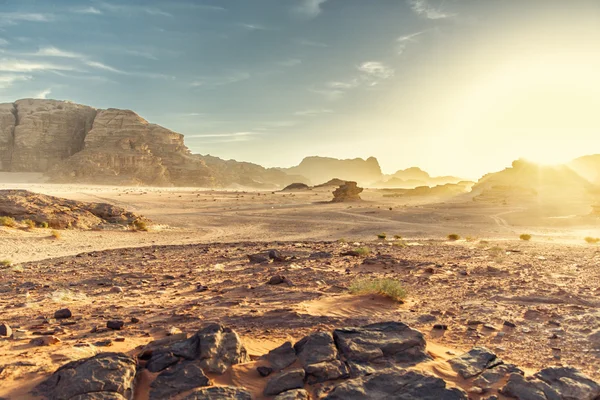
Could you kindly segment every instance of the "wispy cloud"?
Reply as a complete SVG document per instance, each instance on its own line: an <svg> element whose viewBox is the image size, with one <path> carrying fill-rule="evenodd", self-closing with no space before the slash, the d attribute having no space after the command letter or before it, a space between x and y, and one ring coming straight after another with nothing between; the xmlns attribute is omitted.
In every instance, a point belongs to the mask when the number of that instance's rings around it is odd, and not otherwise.
<svg viewBox="0 0 600 400"><path fill-rule="evenodd" d="M312 117L324 114L328 114L333 113L333 110L329 109L307 109L309 110L304 110L295 112L294 114L295 116L306 117Z"/></svg>
<svg viewBox="0 0 600 400"><path fill-rule="evenodd" d="M361 81L357 78L355 78L350 81L346 82L338 81L331 81L327 83L327 86L332 89L341 90L346 90L354 88L359 86Z"/></svg>
<svg viewBox="0 0 600 400"><path fill-rule="evenodd" d="M126 72L97 61L86 61L85 64L93 68L101 69L107 71L120 74L126 74Z"/></svg>
<svg viewBox="0 0 600 400"><path fill-rule="evenodd" d="M173 15L169 13L164 11L157 8L145 8L144 10L147 14L152 15L168 17L173 17Z"/></svg>
<svg viewBox="0 0 600 400"><path fill-rule="evenodd" d="M101 11L97 8L90 6L91 7L75 8L71 10L71 11L75 13L84 14L88 14L99 15L103 14L102 11Z"/></svg>
<svg viewBox="0 0 600 400"><path fill-rule="evenodd" d="M333 101L338 100L343 97L346 92L343 90L335 89L311 88L310 91L317 94L321 95L327 99L328 100Z"/></svg>
<svg viewBox="0 0 600 400"><path fill-rule="evenodd" d="M8 59L4 58L0 60L0 71L4 72L8 72L27 73L38 71L72 71L77 70L70 66L56 64L43 62L32 62L27 60L13 59Z"/></svg>
<svg viewBox="0 0 600 400"><path fill-rule="evenodd" d="M375 78L386 79L391 78L395 73L394 69L380 62L376 61L370 61L362 63L359 67L358 65L358 70L370 76Z"/></svg>
<svg viewBox="0 0 600 400"><path fill-rule="evenodd" d="M0 46L5 46L9 45L9 43L6 39L0 38Z"/></svg>
<svg viewBox="0 0 600 400"><path fill-rule="evenodd" d="M54 20L54 14L33 13L11 12L0 12L0 26L7 25L15 25L21 22L49 22Z"/></svg>
<svg viewBox="0 0 600 400"><path fill-rule="evenodd" d="M254 136L262 134L258 132L244 131L246 132L240 132L217 134L199 134L185 135L185 139L194 139L197 143L200 139L201 142L206 144L215 143L239 142L243 142L252 140Z"/></svg>
<svg viewBox="0 0 600 400"><path fill-rule="evenodd" d="M37 93L34 97L34 98L39 99L47 99L47 97L50 93L51 95L51 89L49 88Z"/></svg>
<svg viewBox="0 0 600 400"><path fill-rule="evenodd" d="M73 52L65 51L52 46L48 47L40 48L36 53L32 54L36 56L51 57L57 57L68 58L83 59L86 57L81 54Z"/></svg>
<svg viewBox="0 0 600 400"><path fill-rule="evenodd" d="M457 14L448 13L443 11L441 5L437 6L432 6L429 0L406 0L408 4L414 12L418 15L428 19L442 19L452 17Z"/></svg>
<svg viewBox="0 0 600 400"><path fill-rule="evenodd" d="M397 39L398 45L397 50L398 54L403 54L406 49L410 43L418 42L416 38L420 35L424 33L424 31L419 31L421 32L418 32L407 35L402 36Z"/></svg>
<svg viewBox="0 0 600 400"><path fill-rule="evenodd" d="M255 31L266 31L271 29L259 24L255 24L241 23L242 24L237 24L241 27L248 30Z"/></svg>
<svg viewBox="0 0 600 400"><path fill-rule="evenodd" d="M313 18L319 15L322 11L321 6L328 0L299 0L299 4L294 7L294 11L299 14L306 17Z"/></svg>
<svg viewBox="0 0 600 400"><path fill-rule="evenodd" d="M302 60L294 58L289 59L285 60L276 63L279 65L285 67L291 67L296 66L302 63Z"/></svg>
<svg viewBox="0 0 600 400"><path fill-rule="evenodd" d="M27 75L5 74L0 74L0 89L6 89L13 85L15 83L21 81L27 81L32 79L32 76Z"/></svg>
<svg viewBox="0 0 600 400"><path fill-rule="evenodd" d="M191 87L210 86L219 86L231 84L239 82L246 80L250 78L250 74L246 72L234 72L226 76L203 77L199 78L192 82Z"/></svg>
<svg viewBox="0 0 600 400"><path fill-rule="evenodd" d="M173 17L173 15L161 9L154 7L139 6L122 4L117 4L109 2L101 1L95 2L96 7L91 7L107 12L121 14L137 14L144 13L149 15L167 17Z"/></svg>

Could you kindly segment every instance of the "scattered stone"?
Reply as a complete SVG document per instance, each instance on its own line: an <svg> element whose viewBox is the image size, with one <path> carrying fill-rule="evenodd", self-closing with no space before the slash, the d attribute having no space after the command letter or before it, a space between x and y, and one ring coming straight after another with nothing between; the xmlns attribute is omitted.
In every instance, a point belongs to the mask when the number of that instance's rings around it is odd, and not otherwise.
<svg viewBox="0 0 600 400"><path fill-rule="evenodd" d="M301 367L287 371L281 372L271 378L268 382L264 391L264 394L268 396L273 396L292 389L301 389L304 385L305 371Z"/></svg>
<svg viewBox="0 0 600 400"><path fill-rule="evenodd" d="M480 374L485 370L501 364L503 363L496 355L487 349L482 347L476 347L466 353L447 361L457 373L464 379L468 379Z"/></svg>
<svg viewBox="0 0 600 400"><path fill-rule="evenodd" d="M36 395L44 396L49 400L78 399L128 399L132 397L134 380L136 373L136 362L130 357L121 353L101 353L92 357L67 363L58 369L46 380L33 390Z"/></svg>
<svg viewBox="0 0 600 400"><path fill-rule="evenodd" d="M271 366L276 370L280 370L285 368L294 363L297 359L296 352L292 346L291 342L287 342L277 348L272 350L266 355L266 359L270 362Z"/></svg>
<svg viewBox="0 0 600 400"><path fill-rule="evenodd" d="M160 373L150 386L150 400L159 400L171 398L180 393L199 387L209 386L210 382L199 365L192 361L184 361Z"/></svg>
<svg viewBox="0 0 600 400"><path fill-rule="evenodd" d="M136 317L131 317L130 322L133 323L138 323L141 321Z"/></svg>
<svg viewBox="0 0 600 400"><path fill-rule="evenodd" d="M271 259L277 262L282 262L286 261L286 257L281 254L278 250L269 250L268 255L269 259Z"/></svg>
<svg viewBox="0 0 600 400"><path fill-rule="evenodd" d="M305 367L308 384L313 384L333 380L341 379L349 377L349 369L344 362L337 360L332 361L327 361L309 365Z"/></svg>
<svg viewBox="0 0 600 400"><path fill-rule="evenodd" d="M445 331L448 330L448 325L444 324L435 324L433 327L434 330L441 330Z"/></svg>
<svg viewBox="0 0 600 400"><path fill-rule="evenodd" d="M11 327L7 324L6 323L2 323L1 325L0 323L0 336L5 337L9 337L12 335L12 331Z"/></svg>
<svg viewBox="0 0 600 400"><path fill-rule="evenodd" d="M175 327L170 327L167 333L167 336L173 336L179 334L183 333L182 332L179 328Z"/></svg>
<svg viewBox="0 0 600 400"><path fill-rule="evenodd" d="M118 286L113 286L112 288L111 286L110 292L113 293L123 293L123 288Z"/></svg>
<svg viewBox="0 0 600 400"><path fill-rule="evenodd" d="M197 389L193 391L181 400L252 400L251 393L241 388L224 386L214 386L212 387Z"/></svg>
<svg viewBox="0 0 600 400"><path fill-rule="evenodd" d="M213 324L208 326L196 333L199 342L198 351L198 357L201 367L212 373L222 374L232 365L250 361L245 348L236 332L231 329L218 324Z"/></svg>
<svg viewBox="0 0 600 400"><path fill-rule="evenodd" d="M296 389L292 390L286 391L276 396L273 400L310 400L310 396L308 392L306 390L302 389Z"/></svg>
<svg viewBox="0 0 600 400"><path fill-rule="evenodd" d="M72 313L71 312L68 308L63 308L65 309L62 309L55 311L54 316L55 319L63 319L72 317Z"/></svg>
<svg viewBox="0 0 600 400"><path fill-rule="evenodd" d="M30 341L30 344L37 346L48 346L59 343L62 341L60 339L54 336L43 336L45 337L35 338Z"/></svg>
<svg viewBox="0 0 600 400"><path fill-rule="evenodd" d="M200 284L197 284L196 287L196 292L204 292L208 290L208 287L204 285Z"/></svg>
<svg viewBox="0 0 600 400"><path fill-rule="evenodd" d="M496 327L490 324L486 324L482 327L485 329L493 331L496 331L497 329Z"/></svg>
<svg viewBox="0 0 600 400"><path fill-rule="evenodd" d="M267 283L270 285L278 285L283 283L287 281L286 277L282 275L275 275L271 277Z"/></svg>
<svg viewBox="0 0 600 400"><path fill-rule="evenodd" d="M25 330L19 329L15 329L12 334L11 338L14 340L21 340L27 338L27 331Z"/></svg>
<svg viewBox="0 0 600 400"><path fill-rule="evenodd" d="M265 263L269 261L269 259L263 255L261 254L254 254L252 255L247 255L248 258L251 263Z"/></svg>
<svg viewBox="0 0 600 400"><path fill-rule="evenodd" d="M435 315L429 314L421 314L417 319L418 322L421 323L426 323L433 322L437 320L437 318Z"/></svg>
<svg viewBox="0 0 600 400"><path fill-rule="evenodd" d="M259 366L258 368L257 366L257 371L261 377L266 377L270 375L273 371L273 368L264 366Z"/></svg>
<svg viewBox="0 0 600 400"><path fill-rule="evenodd" d="M106 326L109 329L116 330L120 330L124 327L125 323L124 321L120 320L108 320Z"/></svg>
<svg viewBox="0 0 600 400"><path fill-rule="evenodd" d="M315 252L309 255L309 258L324 259L333 257L333 254L329 252L325 252L321 251L322 252Z"/></svg>
<svg viewBox="0 0 600 400"><path fill-rule="evenodd" d="M428 374L400 369L388 369L371 375L350 380L338 384L324 399L329 400L363 400L367 398L371 399L420 400L467 400L467 394L459 388L446 388L446 381Z"/></svg>
<svg viewBox="0 0 600 400"><path fill-rule="evenodd" d="M503 324L503 325L511 328L515 328L516 326L516 324L512 322L508 321L505 320Z"/></svg>

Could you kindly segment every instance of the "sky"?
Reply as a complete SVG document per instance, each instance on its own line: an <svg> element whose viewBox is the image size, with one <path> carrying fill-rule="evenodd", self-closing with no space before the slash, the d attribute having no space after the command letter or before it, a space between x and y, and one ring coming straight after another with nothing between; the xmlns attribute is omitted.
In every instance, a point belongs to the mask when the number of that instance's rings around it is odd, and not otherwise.
<svg viewBox="0 0 600 400"><path fill-rule="evenodd" d="M10 102L27 97L67 100L100 108L132 109L149 121L184 134L186 144L193 152L273 166L289 167L312 155L348 158L376 156L385 174L416 165L435 175L455 175L471 179L504 168L519 156L545 163L563 162L582 155L600 153L600 1L571 0L519 1L491 0L235 0L104 1L100 0L0 0L0 102Z"/></svg>

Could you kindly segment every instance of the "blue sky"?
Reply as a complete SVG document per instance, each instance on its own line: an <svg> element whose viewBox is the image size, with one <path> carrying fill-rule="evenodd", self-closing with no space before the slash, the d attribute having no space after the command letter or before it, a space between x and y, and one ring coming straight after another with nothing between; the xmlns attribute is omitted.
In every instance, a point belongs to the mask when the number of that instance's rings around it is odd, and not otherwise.
<svg viewBox="0 0 600 400"><path fill-rule="evenodd" d="M474 178L489 170L500 169L519 156L558 159L598 151L598 121L592 115L599 101L600 85L597 78L600 5L595 1L355 0L208 0L136 1L0 0L0 103L30 97L68 100L101 108L130 108L149 120L186 135L186 143L194 152L259 163L266 166L291 166L310 154L346 158L376 156L387 173L416 164L436 174L454 174ZM575 106L571 98L585 98L585 107ZM552 116L567 106L569 118Z"/></svg>

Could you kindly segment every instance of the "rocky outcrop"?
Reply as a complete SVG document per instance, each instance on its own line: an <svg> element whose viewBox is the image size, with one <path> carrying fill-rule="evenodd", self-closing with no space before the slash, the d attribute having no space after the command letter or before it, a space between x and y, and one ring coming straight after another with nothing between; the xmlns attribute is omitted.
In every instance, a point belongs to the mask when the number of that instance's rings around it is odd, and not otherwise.
<svg viewBox="0 0 600 400"><path fill-rule="evenodd" d="M314 183L319 182L324 182L336 178L343 180L347 180L356 181L362 184L369 184L381 180L382 176L381 168L376 158L370 157L365 160L360 158L343 160L325 157L305 157L298 166L282 170L289 174L301 175Z"/></svg>
<svg viewBox="0 0 600 400"><path fill-rule="evenodd" d="M30 220L39 225L47 225L53 228L63 229L69 227L86 229L114 225L128 226L136 221L148 221L143 217L127 211L122 208L106 203L87 203L34 193L24 190L0 190L0 216L11 217L18 221Z"/></svg>
<svg viewBox="0 0 600 400"><path fill-rule="evenodd" d="M308 190L309 188L309 186L303 183L292 183L281 190L283 191L287 191L304 190Z"/></svg>
<svg viewBox="0 0 600 400"><path fill-rule="evenodd" d="M82 150L48 172L56 181L156 185L197 186L210 186L215 183L208 168L203 161L194 157L185 146L182 135L148 122L133 112L127 110L110 109L99 111L94 121L93 126L85 138Z"/></svg>
<svg viewBox="0 0 600 400"><path fill-rule="evenodd" d="M333 198L332 202L334 202L361 201L360 194L364 189L357 186L357 183L349 181L344 184L336 189L333 193L334 198Z"/></svg>
<svg viewBox="0 0 600 400"><path fill-rule="evenodd" d="M0 104L0 170L16 172L46 172L64 160L81 150L84 146L84 140L91 127L97 112L93 108L68 102L28 99L17 101L13 104Z"/></svg>
<svg viewBox="0 0 600 400"><path fill-rule="evenodd" d="M264 396L272 396L276 400L298 400L317 399L340 400L386 399L409 400L466 400L470 398L465 389L482 399L495 399L498 395L519 400L597 400L600 395L600 385L572 367L548 367L531 376L525 376L522 370L511 364L506 364L490 350L479 347L447 361L434 361L442 372L453 368L461 379L452 383L444 381L445 371L439 376L424 371L418 364L432 360L426 352L424 334L400 322L383 322L362 327L340 328L330 332L315 332L305 337L292 346L289 342L270 352L259 361L259 371L272 367L279 372L258 375L245 367L235 371L236 376L246 370L249 375L241 379L266 379L257 386L264 387ZM214 386L209 374L223 374L234 365L250 361L237 334L229 328L214 324L206 327L190 337L164 338L150 344L138 355L138 373L145 368L158 373L150 382L149 399L181 398L187 400L233 399L248 400L253 398L251 391L241 387ZM52 400L73 399L129 399L134 391L136 361L125 354L115 353L103 353L96 356L66 364L35 389L34 393Z"/></svg>

